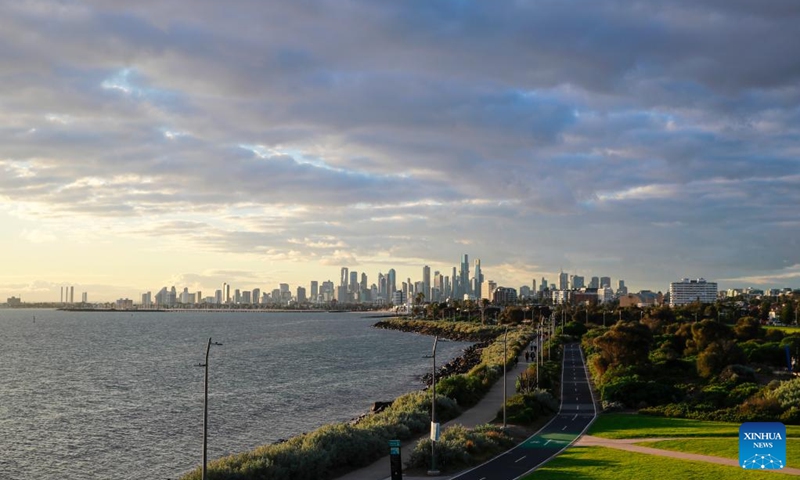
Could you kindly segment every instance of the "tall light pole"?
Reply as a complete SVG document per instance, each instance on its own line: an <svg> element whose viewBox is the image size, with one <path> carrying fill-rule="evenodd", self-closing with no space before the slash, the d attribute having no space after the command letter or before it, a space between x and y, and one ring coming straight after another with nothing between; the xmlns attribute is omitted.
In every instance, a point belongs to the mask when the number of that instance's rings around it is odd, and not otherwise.
<svg viewBox="0 0 800 480"><path fill-rule="evenodd" d="M205 356L205 364L198 364L198 366L204 367L205 371L204 384L204 409L203 432L203 449L202 480L206 480L207 464L207 437L208 415L208 377L209 355L210 347L212 344L212 340L210 337L208 340ZM223 345L220 343L214 342L213 345Z"/></svg>
<svg viewBox="0 0 800 480"><path fill-rule="evenodd" d="M440 472L436 469L435 448L438 435L438 425L436 422L436 416L435 412L436 406L436 349L438 341L438 336L435 336L431 358L432 358L433 371L432 380L432 400L431 423L431 468L427 473L431 476L439 475Z"/></svg>

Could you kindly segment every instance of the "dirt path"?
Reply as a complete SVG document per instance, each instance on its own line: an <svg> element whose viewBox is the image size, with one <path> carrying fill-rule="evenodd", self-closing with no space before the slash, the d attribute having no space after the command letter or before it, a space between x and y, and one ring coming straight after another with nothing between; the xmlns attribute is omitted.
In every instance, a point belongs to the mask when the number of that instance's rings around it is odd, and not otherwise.
<svg viewBox="0 0 800 480"><path fill-rule="evenodd" d="M633 443L652 442L666 440L674 440L677 438L648 438L626 439L608 439L588 435L584 435L573 445L578 446L599 446L632 452L693 461L698 461L736 467L741 468L737 460L713 456L673 451L635 445ZM781 470L769 470L772 472L800 476L800 469L796 468L785 468Z"/></svg>

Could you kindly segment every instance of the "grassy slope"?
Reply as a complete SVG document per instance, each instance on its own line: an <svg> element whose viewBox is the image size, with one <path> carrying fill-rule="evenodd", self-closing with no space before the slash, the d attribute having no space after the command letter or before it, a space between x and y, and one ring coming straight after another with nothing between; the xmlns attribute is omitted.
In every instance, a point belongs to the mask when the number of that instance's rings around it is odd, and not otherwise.
<svg viewBox="0 0 800 480"><path fill-rule="evenodd" d="M793 334L796 333L800 333L800 327L794 326L789 327L785 326L781 327L773 326L766 326L765 328L769 329L773 329L780 330L786 334L787 335Z"/></svg>
<svg viewBox="0 0 800 480"><path fill-rule="evenodd" d="M699 438L688 440L666 440L655 442L639 442L637 445L654 448L705 455L710 455L734 459L739 459L739 445L738 438L710 438L708 439ZM800 467L800 439L796 438L787 438L787 466Z"/></svg>
<svg viewBox="0 0 800 480"><path fill-rule="evenodd" d="M736 468L701 462L685 461L600 447L571 447L525 479L584 480L607 480L625 478L703 479L708 478L743 479L775 478L773 473L746 471ZM646 446L737 459L738 455L738 436L739 424L656 417L632 414L612 414L601 415L590 429L589 434L612 439L662 437L686 437L687 440L644 442L639 444ZM800 426L786 426L789 439L787 464L791 466L800 465ZM720 437L716 438L700 438L696 437Z"/></svg>
<svg viewBox="0 0 800 480"><path fill-rule="evenodd" d="M620 414L613 413L600 415L593 425L588 433L595 436L612 439L662 437L738 437L740 424L736 423L711 422L686 419L656 417L634 414ZM787 437L800 437L800 426L788 425L787 430Z"/></svg>
<svg viewBox="0 0 800 480"><path fill-rule="evenodd" d="M572 447L538 470L523 478L533 480L547 479L552 480L590 480L647 479L705 479L750 480L776 478L774 473L743 470L739 468L701 462L683 461L657 456L628 452L601 447Z"/></svg>

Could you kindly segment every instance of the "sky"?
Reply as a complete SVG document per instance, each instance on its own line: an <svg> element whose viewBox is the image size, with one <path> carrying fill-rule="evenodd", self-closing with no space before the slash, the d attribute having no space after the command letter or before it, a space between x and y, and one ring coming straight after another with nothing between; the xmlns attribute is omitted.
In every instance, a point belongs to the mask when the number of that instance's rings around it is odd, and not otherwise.
<svg viewBox="0 0 800 480"><path fill-rule="evenodd" d="M554 282L559 271L624 280L631 289L667 290L670 281L702 277L726 287L800 287L800 32L800 4L795 0L693 0L635 1L530 0L477 2L462 0L370 0L218 1L20 0L0 3L0 301L14 294L26 301L58 301L60 286L73 285L92 300L139 299L142 292L173 286L211 293L227 281L235 288L271 290L281 282L307 286L310 280L338 282L340 267L368 273L370 283L393 267L399 279L421 280L423 264L448 273L464 253L481 260L485 277L515 289L545 277Z"/></svg>

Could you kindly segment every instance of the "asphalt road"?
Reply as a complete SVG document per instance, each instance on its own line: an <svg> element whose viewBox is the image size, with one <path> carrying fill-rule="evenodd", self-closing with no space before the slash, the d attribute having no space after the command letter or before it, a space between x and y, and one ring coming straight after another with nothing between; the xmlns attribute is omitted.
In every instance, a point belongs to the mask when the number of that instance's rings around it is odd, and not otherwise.
<svg viewBox="0 0 800 480"><path fill-rule="evenodd" d="M537 468L565 449L582 435L595 418L597 413L588 379L584 359L578 344L566 344L564 350L562 374L562 403L558 414L538 432L516 447L486 463L452 478L452 480L510 480L517 479Z"/></svg>

